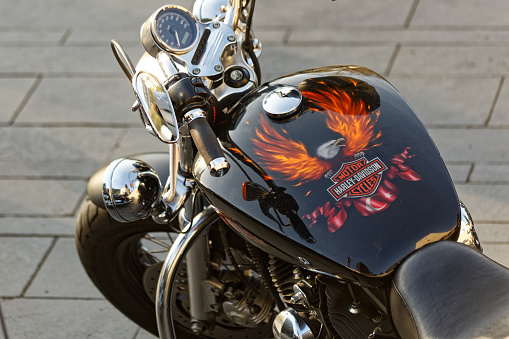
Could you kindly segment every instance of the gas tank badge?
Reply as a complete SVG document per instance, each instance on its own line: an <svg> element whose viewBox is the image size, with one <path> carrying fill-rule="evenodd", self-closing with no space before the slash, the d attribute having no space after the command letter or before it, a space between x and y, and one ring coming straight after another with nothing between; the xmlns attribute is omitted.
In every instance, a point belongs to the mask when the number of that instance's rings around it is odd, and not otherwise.
<svg viewBox="0 0 509 339"><path fill-rule="evenodd" d="M381 175L383 171L387 170L387 167L378 157L368 162L365 157L361 157L356 160L351 162L343 163L340 169L332 176L330 178L334 183L327 191L338 201L345 197L356 198L370 196L377 190L381 180Z"/></svg>
<svg viewBox="0 0 509 339"><path fill-rule="evenodd" d="M292 115L297 112L300 107L302 103L302 96L301 92L297 89L293 87L287 86L283 86L275 89L270 92L264 97L262 105L264 110L269 117L277 119L282 118L288 117Z"/></svg>

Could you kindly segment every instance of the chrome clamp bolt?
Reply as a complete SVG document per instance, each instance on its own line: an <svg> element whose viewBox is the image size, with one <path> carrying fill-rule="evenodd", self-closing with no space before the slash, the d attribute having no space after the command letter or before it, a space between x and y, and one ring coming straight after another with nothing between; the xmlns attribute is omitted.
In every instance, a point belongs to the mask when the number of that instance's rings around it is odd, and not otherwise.
<svg viewBox="0 0 509 339"><path fill-rule="evenodd" d="M243 72L237 69L231 72L230 75L231 80L235 81L239 81L243 79L244 77L244 76Z"/></svg>

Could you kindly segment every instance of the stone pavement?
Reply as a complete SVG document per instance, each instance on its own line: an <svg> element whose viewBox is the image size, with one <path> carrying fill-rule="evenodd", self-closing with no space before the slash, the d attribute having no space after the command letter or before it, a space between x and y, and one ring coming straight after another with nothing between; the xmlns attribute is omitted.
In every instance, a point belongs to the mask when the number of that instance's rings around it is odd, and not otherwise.
<svg viewBox="0 0 509 339"><path fill-rule="evenodd" d="M121 42L135 61L143 52L139 38L139 26L154 10L167 3L156 0L96 0L84 1L62 0L3 0L0 5L0 168L2 172L0 202L0 339L37 338L152 338L108 304L90 282L79 262L74 245L74 219L85 194L86 180L98 167L119 156L143 151L166 150L165 146L144 132L137 116L130 112L133 96L129 85L110 51L109 40L115 38ZM335 1L259 0L255 16L255 34L265 44L261 60L264 80L309 67L337 64L357 64L369 67L388 78L410 102L428 128L443 156L461 198L469 208L487 255L507 266L509 261L509 84L506 80L509 69L509 2L505 0L341 0ZM191 1L174 1L190 8Z"/></svg>

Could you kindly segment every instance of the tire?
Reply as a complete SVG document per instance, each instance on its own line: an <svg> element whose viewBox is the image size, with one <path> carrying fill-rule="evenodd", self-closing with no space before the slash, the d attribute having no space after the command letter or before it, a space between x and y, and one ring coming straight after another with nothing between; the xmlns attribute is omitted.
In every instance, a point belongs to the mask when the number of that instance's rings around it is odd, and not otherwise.
<svg viewBox="0 0 509 339"><path fill-rule="evenodd" d="M105 209L99 208L88 199L83 205L77 222L76 233L76 242L79 255L84 268L92 281L100 291L112 304L129 318L140 326L154 335L158 335L153 297L155 293L155 285L162 261L147 254L141 244L146 234L159 232L166 235L170 231L168 226L155 223L150 219L129 223L120 223L111 218ZM186 293L187 281L186 268L184 264L179 273L181 279L175 284L173 300L174 300L173 311L175 328L178 339L185 338L261 338L268 334L267 325L262 329L251 329L235 326L226 326L216 323L212 332L205 335L196 336L190 331L189 308L186 303L187 295L182 295ZM152 280L151 287L147 287L147 276Z"/></svg>

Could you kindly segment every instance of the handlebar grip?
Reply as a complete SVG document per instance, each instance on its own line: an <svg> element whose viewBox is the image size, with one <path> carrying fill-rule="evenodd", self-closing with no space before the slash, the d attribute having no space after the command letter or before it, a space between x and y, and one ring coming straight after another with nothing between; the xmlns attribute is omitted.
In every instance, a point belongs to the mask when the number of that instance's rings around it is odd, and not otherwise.
<svg viewBox="0 0 509 339"><path fill-rule="evenodd" d="M230 165L227 161L219 144L216 136L208 122L205 115L201 109L194 109L184 115L184 120L187 124L192 138L198 150L204 159L212 176L218 177L222 176L228 172Z"/></svg>

